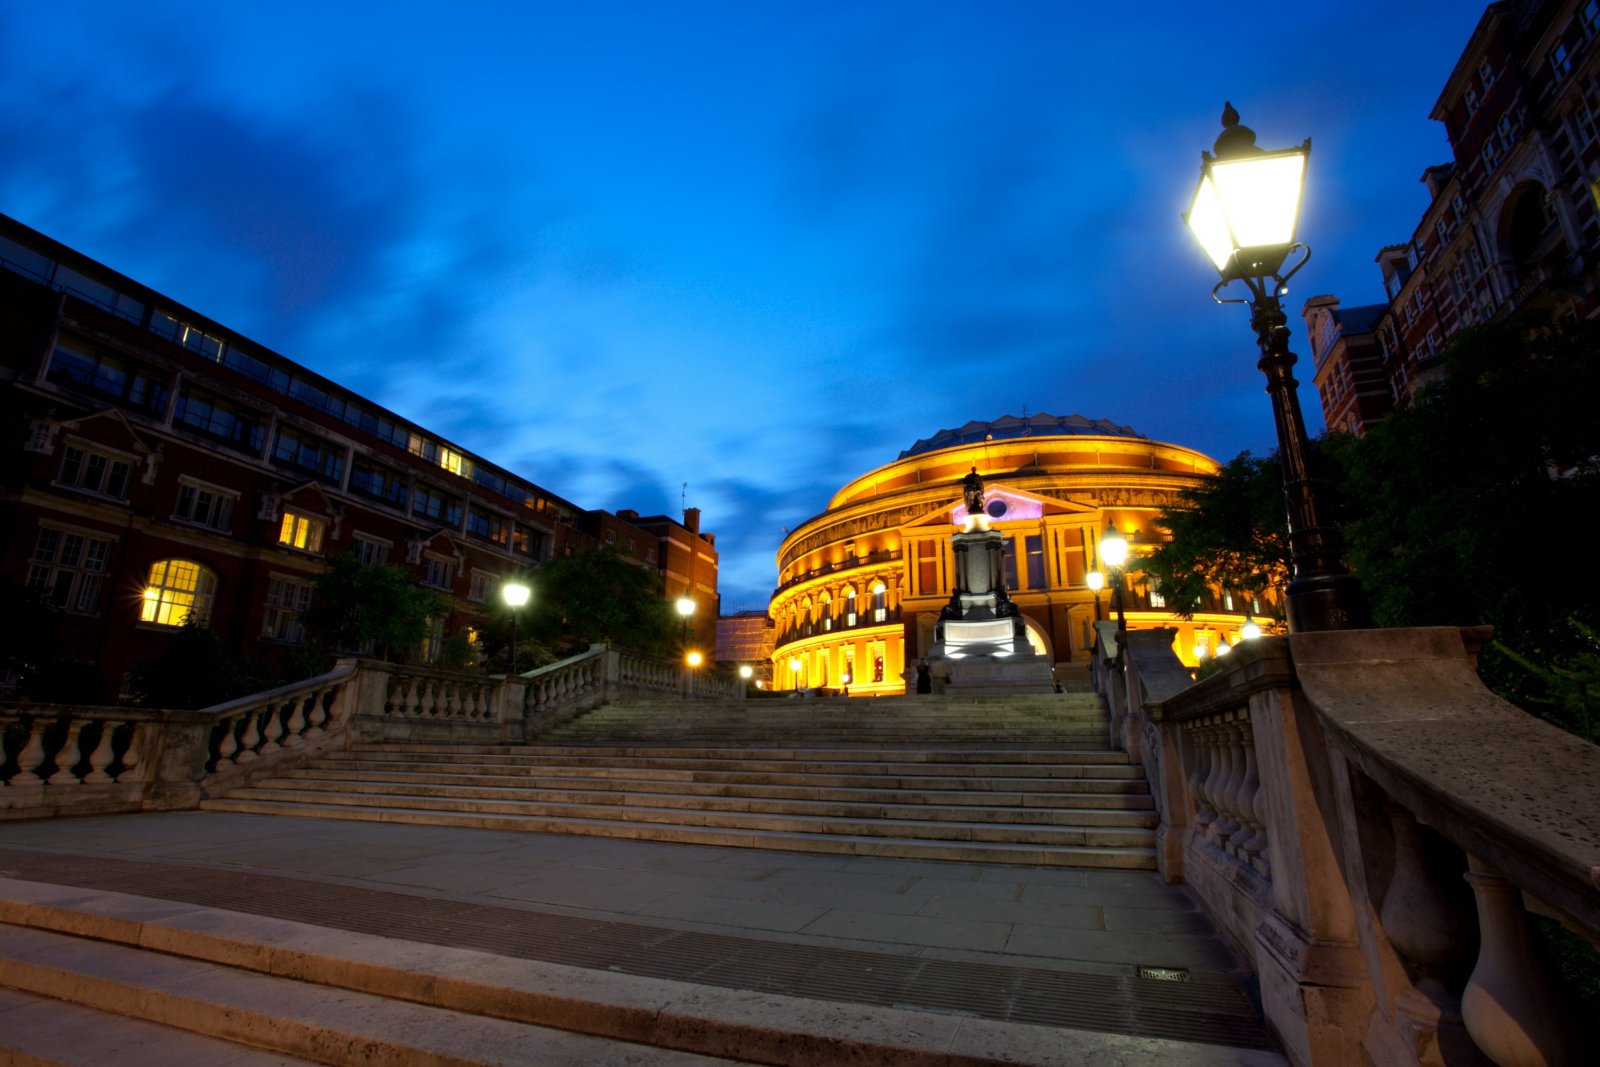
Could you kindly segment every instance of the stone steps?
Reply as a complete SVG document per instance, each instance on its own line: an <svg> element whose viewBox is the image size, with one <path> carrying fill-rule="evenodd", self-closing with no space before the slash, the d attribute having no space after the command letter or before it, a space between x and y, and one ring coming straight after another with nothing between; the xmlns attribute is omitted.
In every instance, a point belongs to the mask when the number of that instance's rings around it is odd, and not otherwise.
<svg viewBox="0 0 1600 1067"><path fill-rule="evenodd" d="M239 967L218 966L202 956L173 955L46 930L0 924L0 983L93 1013L120 1013L182 1033L155 1036L153 1064L181 1065L180 1053L231 1056L209 1060L219 1065L242 1062L254 1050L280 1053L305 1063L351 1066L379 1063L511 1067L533 1063L555 1067L591 1067L596 1064L636 1064L640 1067L710 1067L741 1062L628 1042L382 996L342 986L336 975L323 971L306 982ZM51 1051L34 1062L71 1063L62 1053L83 1040L46 1042ZM114 1052L96 1063L126 1063L130 1060ZM0 1037L0 1045L22 1045L26 1042Z"/></svg>
<svg viewBox="0 0 1600 1067"><path fill-rule="evenodd" d="M602 707L526 746L414 742L362 745L201 803L208 810L523 830L857 855L1088 867L1154 869L1154 816L1142 769L1105 745L1104 713L1089 700L1051 696L978 701L895 698L871 701L633 702ZM719 722L717 739L690 736L689 722ZM818 713L835 717L827 737L818 737ZM1032 732L1043 739L1030 746L1016 739ZM936 743L964 737L959 748Z"/></svg>

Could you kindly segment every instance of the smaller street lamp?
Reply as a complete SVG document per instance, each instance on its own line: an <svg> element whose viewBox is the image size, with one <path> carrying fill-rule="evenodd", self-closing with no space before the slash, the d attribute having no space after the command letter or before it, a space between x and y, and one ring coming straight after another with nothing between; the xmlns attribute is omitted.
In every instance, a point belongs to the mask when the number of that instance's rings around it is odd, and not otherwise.
<svg viewBox="0 0 1600 1067"><path fill-rule="evenodd" d="M689 651L686 656L686 663L692 669L700 667L703 662L703 656L701 652L697 651Z"/></svg>
<svg viewBox="0 0 1600 1067"><path fill-rule="evenodd" d="M754 671L752 666L748 664L744 664L739 667L738 672L740 678L748 682L753 677Z"/></svg>
<svg viewBox="0 0 1600 1067"><path fill-rule="evenodd" d="M1098 570L1090 570L1086 576L1086 583L1094 595L1095 622L1101 621L1101 611L1100 592L1105 587L1105 574Z"/></svg>
<svg viewBox="0 0 1600 1067"><path fill-rule="evenodd" d="M514 577L503 582L501 589L501 595L504 602L511 610L511 626L510 673L516 675L517 631L517 623L520 610L530 600L531 588L524 582Z"/></svg>
<svg viewBox="0 0 1600 1067"><path fill-rule="evenodd" d="M1113 525L1109 525L1099 542L1099 554L1109 573L1112 592L1111 599L1111 609L1115 612L1117 620L1117 641L1118 645L1115 665L1120 671L1124 662L1127 633L1123 595L1125 583L1124 566L1127 560L1129 548L1127 540Z"/></svg>
<svg viewBox="0 0 1600 1067"><path fill-rule="evenodd" d="M688 631L689 620L694 614L696 610L696 603L688 594L675 599L674 606L682 621L681 644L686 647L688 643Z"/></svg>
<svg viewBox="0 0 1600 1067"><path fill-rule="evenodd" d="M1260 637L1262 633L1260 626L1253 618L1253 616L1247 615L1246 620L1240 629L1240 635L1242 640L1253 640Z"/></svg>

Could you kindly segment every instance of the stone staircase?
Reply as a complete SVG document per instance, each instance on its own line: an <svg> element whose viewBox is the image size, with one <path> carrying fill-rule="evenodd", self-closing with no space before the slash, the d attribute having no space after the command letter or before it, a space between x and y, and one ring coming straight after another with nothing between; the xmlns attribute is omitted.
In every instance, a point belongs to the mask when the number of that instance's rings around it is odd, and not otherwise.
<svg viewBox="0 0 1600 1067"><path fill-rule="evenodd" d="M395 743L362 745L202 803L206 810L549 832L825 853L1054 866L1153 869L1155 816L1142 770L1106 744L1105 711L1091 693L985 698L788 699L683 703L640 701L611 704L558 727L531 744L507 746Z"/></svg>

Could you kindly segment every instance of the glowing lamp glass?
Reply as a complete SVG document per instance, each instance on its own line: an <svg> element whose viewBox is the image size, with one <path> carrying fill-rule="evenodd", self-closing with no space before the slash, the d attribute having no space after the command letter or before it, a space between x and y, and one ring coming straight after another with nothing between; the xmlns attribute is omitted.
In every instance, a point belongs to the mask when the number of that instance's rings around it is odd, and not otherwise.
<svg viewBox="0 0 1600 1067"><path fill-rule="evenodd" d="M1249 640L1253 640L1260 637L1262 632L1260 626L1251 618L1247 618L1246 622L1241 627L1240 634L1242 639Z"/></svg>
<svg viewBox="0 0 1600 1067"><path fill-rule="evenodd" d="M1100 542L1100 556L1109 567L1118 568L1124 565L1128 556L1128 543L1125 537L1113 527L1108 527Z"/></svg>
<svg viewBox="0 0 1600 1067"><path fill-rule="evenodd" d="M1086 576L1086 583L1089 589L1093 591L1098 592L1104 588L1105 582L1105 577L1103 573L1099 571L1090 571Z"/></svg>
<svg viewBox="0 0 1600 1067"><path fill-rule="evenodd" d="M697 651L692 651L686 654L686 663L692 668L698 668L703 662L703 654Z"/></svg>
<svg viewBox="0 0 1600 1067"><path fill-rule="evenodd" d="M1205 159L1201 177L1185 220L1203 250L1224 278L1273 275L1280 267L1295 239L1309 147L1225 159Z"/></svg>
<svg viewBox="0 0 1600 1067"><path fill-rule="evenodd" d="M747 664L739 667L738 673L741 678L747 680L753 676L753 668Z"/></svg>
<svg viewBox="0 0 1600 1067"><path fill-rule="evenodd" d="M525 605L529 600L531 593L530 587L523 583L515 581L508 581L502 585L501 590L502 599L507 606L514 608L519 608Z"/></svg>
<svg viewBox="0 0 1600 1067"><path fill-rule="evenodd" d="M694 600L687 596L678 598L675 602L675 607L678 614L686 619L695 613L696 608L696 604Z"/></svg>

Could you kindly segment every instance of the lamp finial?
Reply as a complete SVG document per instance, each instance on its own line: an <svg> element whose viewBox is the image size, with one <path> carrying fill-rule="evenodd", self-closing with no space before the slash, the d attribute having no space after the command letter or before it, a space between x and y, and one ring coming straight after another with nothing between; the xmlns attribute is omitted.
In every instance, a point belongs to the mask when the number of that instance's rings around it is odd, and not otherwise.
<svg viewBox="0 0 1600 1067"><path fill-rule="evenodd" d="M1248 127L1241 124L1239 114L1230 102L1226 102L1221 116L1222 132L1217 138L1213 150L1217 159L1225 159L1258 153L1263 151L1255 145L1256 134Z"/></svg>

